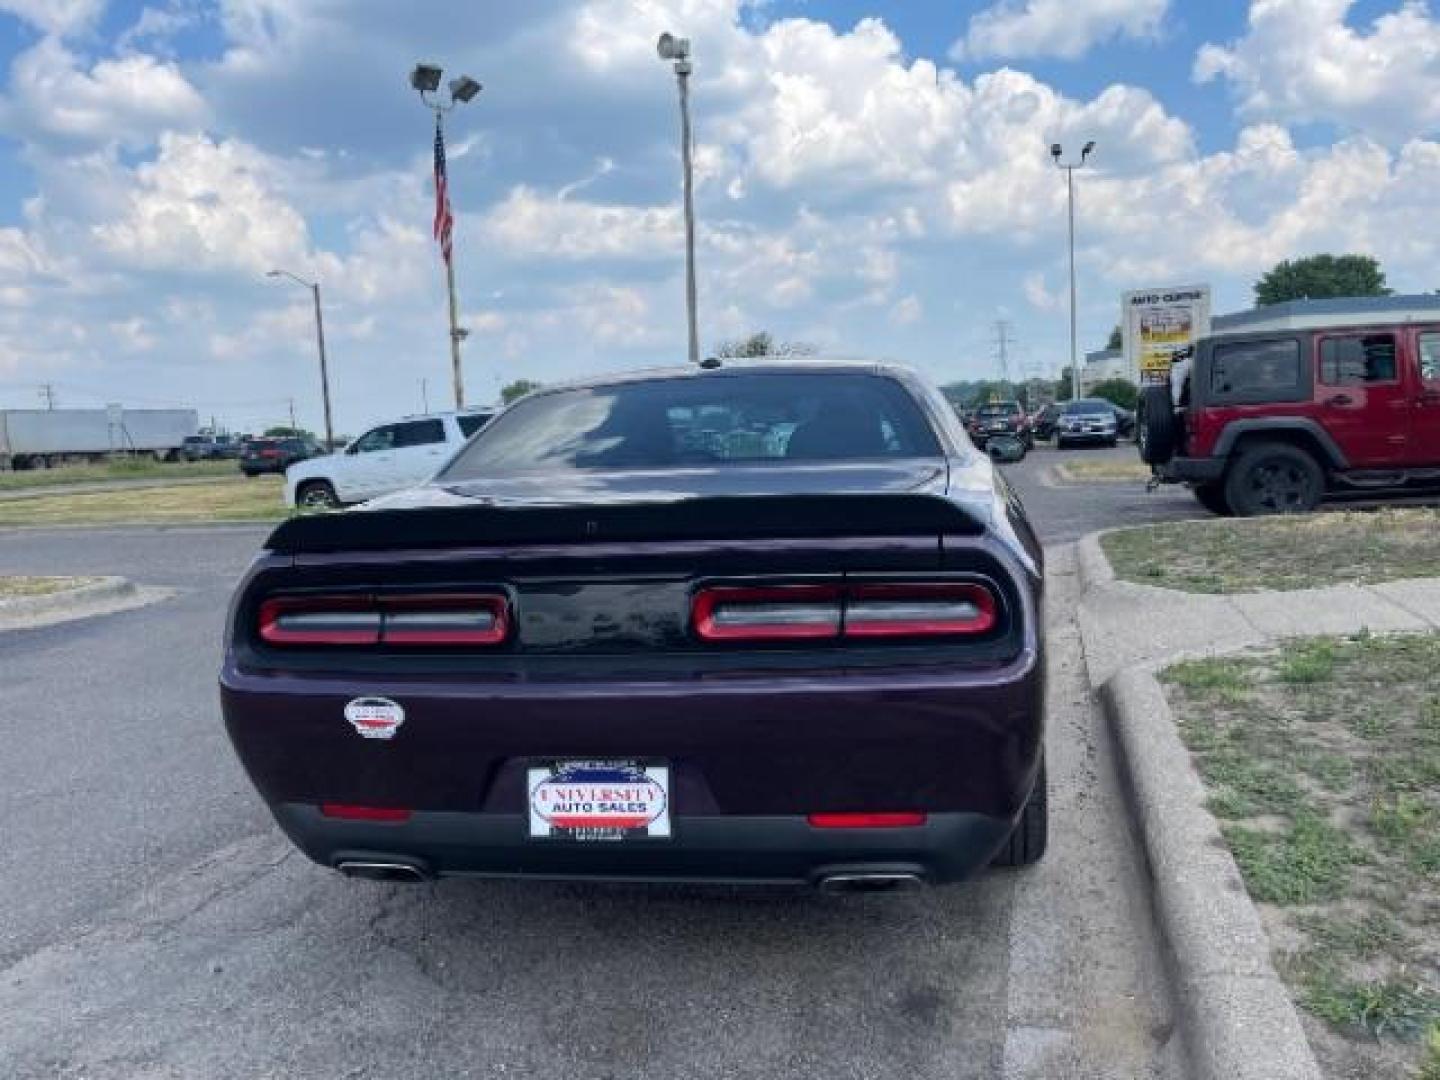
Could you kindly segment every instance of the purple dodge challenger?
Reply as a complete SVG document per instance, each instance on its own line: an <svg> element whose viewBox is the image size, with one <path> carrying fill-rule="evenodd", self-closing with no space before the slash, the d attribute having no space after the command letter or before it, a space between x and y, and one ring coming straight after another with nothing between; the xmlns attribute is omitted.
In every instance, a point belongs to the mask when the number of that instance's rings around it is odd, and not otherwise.
<svg viewBox="0 0 1440 1080"><path fill-rule="evenodd" d="M293 519L278 527L237 590L220 678L225 725L244 766L283 829L311 859L355 877L415 881L446 875L785 883L856 889L960 881L988 864L1021 865L1038 859L1046 846L1041 550L1015 496L968 439L944 398L904 368L809 361L716 366L602 377L529 395L480 431L430 483L351 512Z"/></svg>

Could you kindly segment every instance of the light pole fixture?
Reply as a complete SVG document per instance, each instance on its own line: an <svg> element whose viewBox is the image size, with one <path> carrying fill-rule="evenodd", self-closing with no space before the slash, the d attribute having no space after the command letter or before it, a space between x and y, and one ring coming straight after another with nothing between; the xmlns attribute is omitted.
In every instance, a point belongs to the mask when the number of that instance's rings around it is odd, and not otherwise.
<svg viewBox="0 0 1440 1080"><path fill-rule="evenodd" d="M1051 145L1051 154L1057 166L1065 172L1067 181L1068 213L1070 338L1070 362L1072 399L1080 399L1080 378L1077 354L1077 328L1076 295L1074 195L1073 177L1075 170L1084 166L1089 156L1095 149L1095 143L1092 139L1084 144L1078 161L1067 164L1063 159L1063 146L1058 142Z"/></svg>
<svg viewBox="0 0 1440 1080"><path fill-rule="evenodd" d="M443 131L443 117L458 104L468 103L482 91L482 84L467 74L451 79L447 85L448 95L442 99L440 88L443 71L439 65L420 63L411 72L410 83L435 118L434 173L436 204L433 235L440 246L446 269L450 347L455 404L456 409L464 409L464 389L460 346L467 334L459 325L452 242L453 218L450 203Z"/></svg>
<svg viewBox="0 0 1440 1080"><path fill-rule="evenodd" d="M274 269L267 272L266 276L272 278L287 277L311 291L313 300L317 343L321 377L326 445L327 451L333 451L334 443L331 402L319 283L308 281L289 271L280 269Z"/></svg>
<svg viewBox="0 0 1440 1080"><path fill-rule="evenodd" d="M699 364L699 353L695 259L695 223L694 219L692 145L688 80L694 68L690 60L690 43L688 38L679 38L669 33L663 33L657 41L657 52L662 61L672 61L678 85L681 125L683 191L686 255L686 295L688 330L688 359L691 364Z"/></svg>

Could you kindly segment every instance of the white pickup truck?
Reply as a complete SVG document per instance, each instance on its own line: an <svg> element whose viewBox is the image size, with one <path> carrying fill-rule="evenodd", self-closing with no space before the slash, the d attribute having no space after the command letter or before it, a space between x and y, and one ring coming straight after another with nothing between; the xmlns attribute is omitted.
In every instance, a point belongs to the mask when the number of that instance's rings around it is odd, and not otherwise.
<svg viewBox="0 0 1440 1080"><path fill-rule="evenodd" d="M359 503L425 482L450 460L466 441L493 417L493 411L469 411L406 417L371 429L352 441L340 452L304 460L286 470L286 503L298 507L328 508Z"/></svg>

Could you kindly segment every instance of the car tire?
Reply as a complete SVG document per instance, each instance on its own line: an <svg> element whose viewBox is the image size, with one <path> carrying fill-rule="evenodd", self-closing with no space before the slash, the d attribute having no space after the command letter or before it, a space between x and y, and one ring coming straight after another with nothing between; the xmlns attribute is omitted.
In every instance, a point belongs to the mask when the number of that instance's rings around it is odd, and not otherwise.
<svg viewBox="0 0 1440 1080"><path fill-rule="evenodd" d="M1067 449L1069 443L1064 438L1057 435L1055 442L1057 451Z"/></svg>
<svg viewBox="0 0 1440 1080"><path fill-rule="evenodd" d="M1256 443L1243 450L1229 470L1224 486L1225 500L1235 514L1243 517L1289 513L1305 513L1314 509L1323 497L1325 486L1324 471L1310 454L1290 444L1274 442Z"/></svg>
<svg viewBox="0 0 1440 1080"><path fill-rule="evenodd" d="M1219 483L1197 485L1192 490L1197 501L1203 508L1212 513L1221 516L1232 516L1232 511L1226 497L1224 485Z"/></svg>
<svg viewBox="0 0 1440 1080"><path fill-rule="evenodd" d="M1136 430L1139 452L1143 462L1152 465L1165 464L1174 457L1178 441L1178 422L1172 402L1168 385L1147 386L1142 392L1139 402Z"/></svg>
<svg viewBox="0 0 1440 1080"><path fill-rule="evenodd" d="M332 483L325 480L312 480L300 483L296 493L296 507L315 510L334 509L341 505Z"/></svg>
<svg viewBox="0 0 1440 1080"><path fill-rule="evenodd" d="M1109 448L1115 448L1118 444L1118 438L1111 438L1106 441L1105 445Z"/></svg>
<svg viewBox="0 0 1440 1080"><path fill-rule="evenodd" d="M1004 845L992 860L992 865L998 867L1018 867L1031 865L1039 861L1046 851L1048 840L1048 788L1045 762L1042 758L1034 786L1017 823Z"/></svg>

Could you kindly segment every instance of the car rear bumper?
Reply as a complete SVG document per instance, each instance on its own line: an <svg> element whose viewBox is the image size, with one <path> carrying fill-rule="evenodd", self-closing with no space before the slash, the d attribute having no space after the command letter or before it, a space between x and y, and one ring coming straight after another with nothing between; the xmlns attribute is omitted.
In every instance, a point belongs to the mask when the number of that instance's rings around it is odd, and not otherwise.
<svg viewBox="0 0 1440 1080"><path fill-rule="evenodd" d="M282 829L314 862L338 868L345 864L408 867L419 877L458 876L776 884L816 886L847 877L883 876L940 884L964 880L985 867L1008 837L1014 820L964 812L929 815L923 826L861 829L816 829L800 816L676 816L671 839L584 843L527 837L527 819L521 814L423 812L402 823L384 824L329 819L314 805L284 803L271 807Z"/></svg>
<svg viewBox="0 0 1440 1080"><path fill-rule="evenodd" d="M1201 484L1218 482L1224 474L1225 462L1224 458L1195 458L1177 457L1164 464L1156 467L1154 471L1163 482Z"/></svg>
<svg viewBox="0 0 1440 1080"><path fill-rule="evenodd" d="M1066 442L1076 443L1081 442L1111 442L1117 440L1118 432L1113 429L1106 431L1074 431L1057 429L1056 434L1057 438Z"/></svg>

